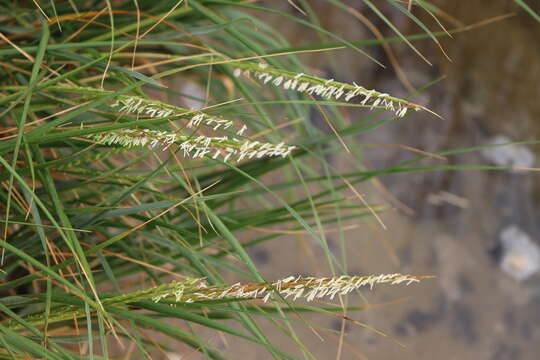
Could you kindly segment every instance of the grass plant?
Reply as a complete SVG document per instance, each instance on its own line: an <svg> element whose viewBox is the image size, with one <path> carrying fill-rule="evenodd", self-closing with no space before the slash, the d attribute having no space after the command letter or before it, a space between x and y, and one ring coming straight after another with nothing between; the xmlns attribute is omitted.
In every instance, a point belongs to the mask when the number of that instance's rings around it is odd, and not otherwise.
<svg viewBox="0 0 540 360"><path fill-rule="evenodd" d="M338 229L341 250L346 252L346 222L364 220L377 222L388 207L368 202L355 187L385 173L498 168L416 164L433 155L419 152L417 158L382 169L367 170L358 162L357 168L342 173L327 159L334 153L360 158L362 149L353 137L397 121L405 121L413 111L433 120L437 116L413 98L403 99L349 79L342 81L317 76L300 61L299 55L349 48L381 65L369 49L391 42L404 42L425 61L414 41L432 41L469 28L445 29L437 19L438 32L433 32L414 14L420 10L438 19L438 9L428 1L410 1L387 0L380 2L363 1L371 11L395 32L395 37L349 41L321 27L316 19L299 11L283 12L248 0L4 1L0 1L0 262L0 358L91 359L121 357L112 349L121 344L129 349L126 358L148 358L171 351L170 342L154 341L147 331L182 343L211 359L229 359L228 354L200 334L196 325L253 343L275 359L314 358L295 333L296 324L306 312L333 314L362 308L298 303L299 298L315 301L326 296L344 296L366 284L416 282L421 276L348 274L347 264L328 247L327 230ZM266 279L249 255L250 248L272 242L279 253L279 241L293 232L322 248L321 271L329 275L324 278L289 277L283 280ZM328 42L294 47L275 29L265 23L265 15L277 16L320 34ZM261 320L270 321L298 347L300 355L286 353L279 344L273 343L260 325ZM405 35L389 20L380 3L396 8L421 30L417 35ZM310 118L313 110L321 113L331 131L323 133ZM290 2L310 15L309 2ZM438 156L477 150L472 148L443 151ZM349 122L345 110L361 114ZM523 1L514 1L532 12ZM343 6L342 1L332 0L335 6Z"/></svg>

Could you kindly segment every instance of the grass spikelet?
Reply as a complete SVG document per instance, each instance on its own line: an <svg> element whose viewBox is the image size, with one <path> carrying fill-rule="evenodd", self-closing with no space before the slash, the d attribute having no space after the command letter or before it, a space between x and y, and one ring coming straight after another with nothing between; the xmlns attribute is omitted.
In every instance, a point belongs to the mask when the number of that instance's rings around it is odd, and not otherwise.
<svg viewBox="0 0 540 360"><path fill-rule="evenodd" d="M239 162L245 159L261 158L266 157L287 157L295 148L295 146L288 146L283 143L275 144L246 140L240 140L226 136L218 137L212 137L203 135L195 136L190 136L172 132L143 129L122 129L117 130L88 135L87 137L101 144L110 145L117 145L128 148L149 146L151 147L160 146L163 151L167 149L173 144L177 144L185 157L197 158L210 157L214 159L221 157L224 161L235 160Z"/></svg>
<svg viewBox="0 0 540 360"><path fill-rule="evenodd" d="M312 277L292 276L269 283L236 284L228 286L207 286L202 282L193 288L186 288L183 282L179 282L176 291L159 291L151 298L156 302L169 297L174 297L176 302L195 302L228 299L261 299L266 302L274 295L281 296L286 299L290 297L294 300L301 298L308 301L328 297L332 299L337 295L345 295L362 287L368 286L371 290L375 285L387 283L394 285L403 283L407 285L430 277L396 274L390 274L359 276L344 276L329 278L324 277L320 278Z"/></svg>
<svg viewBox="0 0 540 360"><path fill-rule="evenodd" d="M200 111L195 111L178 106L167 104L156 100L128 95L116 95L114 102L109 106L113 111L119 115L133 115L141 119L161 118L168 119L188 120L186 126L189 128L204 126L216 131L221 130L234 129L234 122L217 116L210 115ZM59 85L59 86L50 86L47 90L59 93L72 93L82 95L81 99L74 100L83 101L110 95L115 92L96 88ZM237 135L242 135L244 127L236 130ZM19 87L11 87L15 89Z"/></svg>
<svg viewBox="0 0 540 360"><path fill-rule="evenodd" d="M361 98L360 105L370 109L382 108L392 111L400 118L405 116L409 109L416 111L423 110L430 111L423 106L374 90L370 90L356 84L357 83L349 84L338 82L333 79L324 79L300 73L296 73L270 67L262 63L258 65L251 63L231 63L235 68L232 74L237 77L243 76L260 82L266 85L273 85L287 90L291 90L310 95L315 95L324 99L349 102L356 98Z"/></svg>
<svg viewBox="0 0 540 360"><path fill-rule="evenodd" d="M301 299L311 301L327 297L332 300L337 296L346 295L362 287L368 286L371 290L375 285L384 284L396 285L401 284L409 285L431 277L427 276L404 275L396 273L390 274L358 276L323 277L319 278L313 277L292 276L269 283L264 282L241 284L208 286L204 278L188 278L184 280L172 282L133 292L103 299L103 303L105 307L116 306L126 306L137 302L146 301L158 302L165 300L174 303L196 303L212 301L243 300L252 300L259 299L265 302L274 297L290 298L294 301ZM63 308L52 314L49 319L49 323L85 316L85 311L73 307ZM39 323L43 317L42 313L26 317L28 323ZM18 328L19 324L12 322L9 327Z"/></svg>

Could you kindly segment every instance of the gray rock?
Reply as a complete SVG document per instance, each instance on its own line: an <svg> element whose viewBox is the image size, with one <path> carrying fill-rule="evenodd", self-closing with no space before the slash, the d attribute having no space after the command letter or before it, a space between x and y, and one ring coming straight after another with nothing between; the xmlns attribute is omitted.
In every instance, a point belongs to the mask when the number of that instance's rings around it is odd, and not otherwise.
<svg viewBox="0 0 540 360"><path fill-rule="evenodd" d="M500 240L503 248L500 266L503 271L515 279L519 281L525 280L540 270L540 247L530 239L529 235L515 225L511 225L502 230L500 236Z"/></svg>
<svg viewBox="0 0 540 360"><path fill-rule="evenodd" d="M506 145L504 146L493 147L482 150L482 155L491 163L498 166L502 166L528 168L533 166L534 162L534 155L528 148L522 145ZM487 144L502 144L512 142L511 139L503 135L498 135L491 139Z"/></svg>

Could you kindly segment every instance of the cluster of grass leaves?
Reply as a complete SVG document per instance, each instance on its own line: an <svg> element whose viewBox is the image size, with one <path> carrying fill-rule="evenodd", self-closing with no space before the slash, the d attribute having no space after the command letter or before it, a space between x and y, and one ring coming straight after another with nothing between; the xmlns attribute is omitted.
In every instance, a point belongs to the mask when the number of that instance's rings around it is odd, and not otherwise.
<svg viewBox="0 0 540 360"><path fill-rule="evenodd" d="M299 1L310 16L280 12L243 0L151 1L147 0L107 1L0 2L0 207L1 285L0 358L110 358L109 339L124 339L133 346L133 357L149 357L154 350L169 351L166 345L151 340L146 333L149 329L183 343L214 359L228 356L196 332L193 323L261 345L275 358L295 358L270 341L257 322L260 317L272 322L300 348L306 358L313 357L293 332L291 313L341 311L340 307L321 308L278 301L264 307L232 301L170 306L147 299L124 307L105 301L108 297L186 277L203 277L211 284L224 284L228 278L266 281L249 256L246 249L283 237L281 232L250 232L250 238L241 235L247 230L284 228L299 231L324 250L329 274L347 273L346 265L329 250L324 228L329 225L339 228L342 241L344 221L374 216L383 208L371 206L349 191L355 185L388 173L458 169L450 166L414 166L423 156L388 168L367 171L361 167L340 174L327 160L332 153L361 154L361 147L348 139L398 120L391 114L377 111L352 123L346 122L338 105L235 78L228 63L249 59L263 60L274 68L297 73L309 73L295 54L345 46L369 57L366 47L402 40L415 49L412 41L425 38L434 40L448 31L431 32L407 7L407 1L386 1L418 24L423 33L405 37L372 2L365 0L366 5L397 33L395 38L350 42L320 27L307 1ZM185 128L185 119L175 117L142 119L114 112L110 106L118 95L138 96L174 105L182 99L200 100L204 111L248 126L250 134L274 143L285 141L299 148L288 158L247 160L240 163L184 158L178 149L130 149L93 143L85 136L128 127L170 131ZM266 13L301 24L332 42L294 48L274 29L263 22ZM196 84L206 93L204 100L173 87L175 79ZM333 133L323 133L309 120L313 108L332 124ZM413 2L432 15L438 10L425 1ZM60 315L69 308L78 314L69 321ZM184 328L170 324L166 319L186 320ZM72 92L68 87L93 90ZM474 150L458 149L441 155ZM330 1L337 6L344 6L339 0Z"/></svg>

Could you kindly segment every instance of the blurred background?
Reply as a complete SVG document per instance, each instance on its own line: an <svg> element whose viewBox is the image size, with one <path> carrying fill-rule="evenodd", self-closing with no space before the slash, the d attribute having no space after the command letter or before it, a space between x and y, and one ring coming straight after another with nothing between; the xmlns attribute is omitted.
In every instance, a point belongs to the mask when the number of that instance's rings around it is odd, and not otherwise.
<svg viewBox="0 0 540 360"><path fill-rule="evenodd" d="M537 359L540 349L539 202L539 176L533 171L435 171L388 175L360 188L374 202L390 205L395 209L382 215L387 231L371 220L348 232L345 240L328 235L337 257L346 257L348 273L361 274L392 273L431 274L438 278L404 288L383 287L363 292L365 298L348 297L349 305L370 305L370 310L348 314L351 318L388 335L384 336L338 317L319 316L313 321L338 331L345 329L341 359ZM382 168L415 157L405 146L431 152L491 144L534 140L540 138L540 24L508 0L480 1L434 1L444 12L440 18L448 30L472 24L471 30L440 38L449 60L431 39L415 41L415 45L432 64L428 64L403 43L364 49L387 66L386 70L356 52L347 49L299 56L315 73L327 78L356 83L401 97L408 97L411 88L430 87L411 99L442 115L442 120L422 112L366 133L355 140L367 146L362 154L350 154L330 159L335 166L346 168L350 162L360 161L368 169ZM293 237L278 248L275 243L255 248L251 252L264 275L269 278L298 274L325 275L329 269L321 266L323 253L307 241ZM351 41L374 38L374 31L385 37L394 37L395 33L359 1L348 1L350 10L339 9L325 1L308 1L322 27ZM538 167L538 146L518 144L428 160L430 165L495 165L527 168ZM268 17L294 46L330 41L299 25ZM299 326L303 341L320 360L336 358L339 339L322 341L307 327ZM405 34L423 33L422 29L394 8L381 3L384 13ZM253 359L257 357L257 348L229 347L238 358ZM286 1L265 1L266 6L293 13L299 11ZM419 9L415 14L438 32L438 25ZM311 121L326 126L318 114L314 112ZM358 110L347 111L348 121L354 121ZM540 11L539 2L528 1L534 10ZM340 241L347 241L345 254L341 253Z"/></svg>

